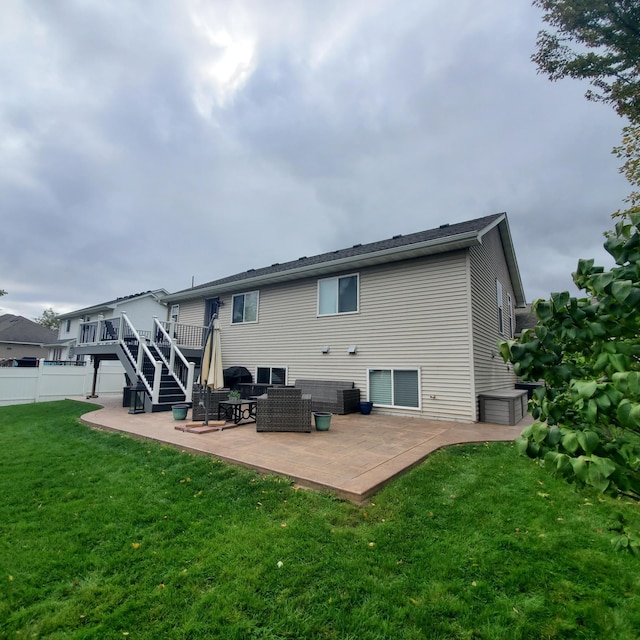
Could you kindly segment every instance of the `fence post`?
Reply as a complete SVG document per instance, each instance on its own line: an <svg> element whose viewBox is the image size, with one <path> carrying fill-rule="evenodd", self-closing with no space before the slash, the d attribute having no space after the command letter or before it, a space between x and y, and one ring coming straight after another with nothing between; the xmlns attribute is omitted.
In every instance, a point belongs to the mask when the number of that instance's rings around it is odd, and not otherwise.
<svg viewBox="0 0 640 640"><path fill-rule="evenodd" d="M41 383L44 366L45 359L41 358L38 363L36 379L35 394L35 398L34 402L38 403L40 401Z"/></svg>

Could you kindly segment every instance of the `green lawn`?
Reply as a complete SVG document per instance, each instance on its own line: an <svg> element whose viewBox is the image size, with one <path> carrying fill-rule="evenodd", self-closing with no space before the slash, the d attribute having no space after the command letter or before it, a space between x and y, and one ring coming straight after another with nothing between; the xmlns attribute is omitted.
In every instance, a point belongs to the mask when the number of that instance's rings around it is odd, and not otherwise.
<svg viewBox="0 0 640 640"><path fill-rule="evenodd" d="M516 454L511 444L469 445L444 449L382 491L367 507L357 507L314 492L296 491L286 479L258 475L208 458L78 425L77 418L92 406L68 401L0 408L0 638L211 638L240 639L320 638L324 639L555 638L640 638L640 558L612 550L610 523L620 513L636 531L640 530L640 508L636 504L580 493Z"/></svg>

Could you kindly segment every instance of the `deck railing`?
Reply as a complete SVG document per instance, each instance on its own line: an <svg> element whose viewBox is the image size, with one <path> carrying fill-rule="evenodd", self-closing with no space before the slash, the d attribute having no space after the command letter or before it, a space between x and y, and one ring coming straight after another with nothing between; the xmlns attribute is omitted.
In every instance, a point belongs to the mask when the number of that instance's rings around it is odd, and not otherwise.
<svg viewBox="0 0 640 640"><path fill-rule="evenodd" d="M177 344L183 348L202 349L207 330L206 326L184 324L170 321L158 321L159 324L170 337L175 339Z"/></svg>
<svg viewBox="0 0 640 640"><path fill-rule="evenodd" d="M135 370L136 374L144 384L151 398L153 404L157 404L159 400L162 369L162 362L155 360L147 345L147 339L140 334L130 322L125 312L123 312L120 318L120 324L121 330L120 334L122 338L119 342L124 351Z"/></svg>
<svg viewBox="0 0 640 640"><path fill-rule="evenodd" d="M171 336L164 327L165 323L158 320L157 316L154 316L154 328L152 342L153 345L161 356L165 364L184 393L186 402L191 402L192 396L195 366L194 362L188 362L180 350L177 345L177 338ZM175 326L175 323L168 323L171 324Z"/></svg>
<svg viewBox="0 0 640 640"><path fill-rule="evenodd" d="M178 345L201 349L206 328L197 326L160 321L155 316L152 330L136 330L124 311L120 316L106 319L101 316L98 320L80 323L78 346L101 344L120 344L131 365L144 384L154 403L158 403L162 366L163 362L184 393L186 402L191 402L195 364L186 360ZM162 361L157 361L148 346L154 346Z"/></svg>

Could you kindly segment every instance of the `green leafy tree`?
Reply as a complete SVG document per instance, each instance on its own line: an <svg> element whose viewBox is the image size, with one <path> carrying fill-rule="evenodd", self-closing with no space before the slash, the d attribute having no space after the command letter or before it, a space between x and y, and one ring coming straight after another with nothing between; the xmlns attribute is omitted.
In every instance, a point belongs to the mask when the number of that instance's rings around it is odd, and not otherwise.
<svg viewBox="0 0 640 640"><path fill-rule="evenodd" d="M553 293L549 301L539 300L533 305L539 321L535 329L525 330L519 340L503 342L501 348L502 358L513 363L514 371L526 381L544 381L543 385L535 390L530 406L535 422L525 430L515 444L521 453L541 460L544 466L571 481L593 486L599 491L630 496L640 501L640 212L631 212L618 222L605 242L605 247L617 264L609 271L594 265L594 260L580 260L573 281L587 295L582 298L570 297L569 293Z"/></svg>
<svg viewBox="0 0 640 640"><path fill-rule="evenodd" d="M585 95L590 99L612 104L620 115L627 116L631 121L640 123L640 6L637 0L533 0L533 4L545 12L543 19L553 29L540 31L537 40L537 51L532 57L540 72L547 74L552 81L567 77L589 80L593 88Z"/></svg>
<svg viewBox="0 0 640 640"><path fill-rule="evenodd" d="M623 129L622 143L613 149L613 153L625 162L619 170L635 189L640 189L640 125L630 125ZM640 212L640 192L634 189L625 201L629 208L624 211L618 211L613 214L614 218L633 213Z"/></svg>
<svg viewBox="0 0 640 640"><path fill-rule="evenodd" d="M37 318L34 318L34 321L43 326L52 329L56 329L59 327L60 323L59 315L51 308L49 308L44 310L41 316Z"/></svg>

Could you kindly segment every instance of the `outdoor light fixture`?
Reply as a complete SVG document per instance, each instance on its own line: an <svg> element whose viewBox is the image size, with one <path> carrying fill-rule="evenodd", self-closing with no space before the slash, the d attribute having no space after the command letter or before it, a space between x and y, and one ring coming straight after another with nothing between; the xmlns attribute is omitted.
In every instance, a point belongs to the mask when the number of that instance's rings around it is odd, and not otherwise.
<svg viewBox="0 0 640 640"><path fill-rule="evenodd" d="M327 345L326 345L322 347L322 353L325 354L329 353L330 349L331 348Z"/></svg>
<svg viewBox="0 0 640 640"><path fill-rule="evenodd" d="M130 405L129 414L137 414L145 412L145 403L146 389L144 383L138 382L136 385L132 386L130 393Z"/></svg>
<svg viewBox="0 0 640 640"><path fill-rule="evenodd" d="M357 346L355 345L350 345L348 348L348 354L350 354L352 355L357 353Z"/></svg>

